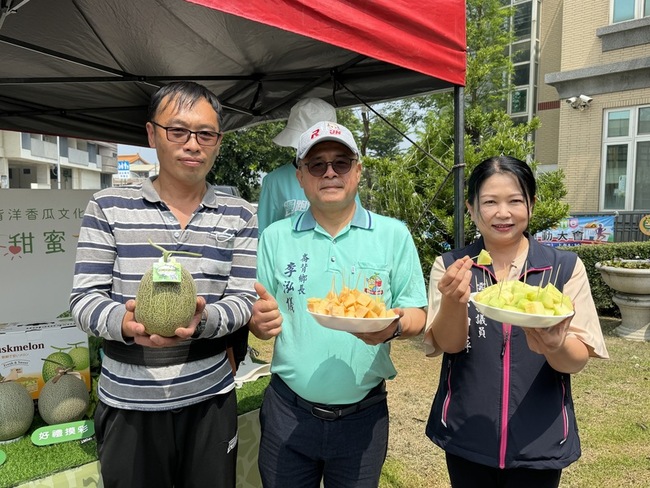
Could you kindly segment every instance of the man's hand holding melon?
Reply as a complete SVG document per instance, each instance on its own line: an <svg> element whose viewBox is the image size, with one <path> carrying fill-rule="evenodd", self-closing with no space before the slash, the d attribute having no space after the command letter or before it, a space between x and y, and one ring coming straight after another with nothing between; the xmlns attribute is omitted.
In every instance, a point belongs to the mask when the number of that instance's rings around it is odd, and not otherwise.
<svg viewBox="0 0 650 488"><path fill-rule="evenodd" d="M206 304L205 299L199 296L196 300L196 312L186 327L180 327L175 330L175 335L167 338L157 334L148 334L145 330L145 326L135 320L135 316L136 300L130 300L126 302L126 306L127 312L124 317L122 324L122 335L126 338L133 338L135 343L143 346L152 347L168 347L177 344L178 342L190 339L201 319L202 314Z"/></svg>
<svg viewBox="0 0 650 488"><path fill-rule="evenodd" d="M196 287L191 273L173 259L172 254L179 254L200 257L200 254L184 251L169 251L149 240L150 244L162 253L160 260L154 263L141 279L136 296L136 300L128 300L126 304L127 311L122 323L122 336L132 337L137 344L149 347L168 347L191 338L200 322L206 303L204 298L197 296Z"/></svg>

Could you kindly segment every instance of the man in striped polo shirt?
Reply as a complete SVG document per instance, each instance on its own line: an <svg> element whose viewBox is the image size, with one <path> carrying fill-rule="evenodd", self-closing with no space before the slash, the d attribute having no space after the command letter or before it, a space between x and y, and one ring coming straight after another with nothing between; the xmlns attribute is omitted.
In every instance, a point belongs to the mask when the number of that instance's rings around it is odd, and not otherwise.
<svg viewBox="0 0 650 488"><path fill-rule="evenodd" d="M233 371L226 352L226 341L249 321L254 300L257 236L257 219L249 202L216 191L206 180L218 154L222 136L220 129L221 106L215 95L200 84L176 81L163 87L152 96L146 127L150 146L156 148L160 166L159 174L139 185L106 189L96 193L87 206L79 237L70 309L80 328L93 336L102 337L105 351L98 390L100 402L94 415L104 487L199 487L208 486L234 487L237 446L237 421ZM196 313L186 328L178 328L174 337L145 334L144 326L134 320L136 291L144 274L162 255L149 241L167 250L196 253L175 258L192 274L198 293Z"/></svg>

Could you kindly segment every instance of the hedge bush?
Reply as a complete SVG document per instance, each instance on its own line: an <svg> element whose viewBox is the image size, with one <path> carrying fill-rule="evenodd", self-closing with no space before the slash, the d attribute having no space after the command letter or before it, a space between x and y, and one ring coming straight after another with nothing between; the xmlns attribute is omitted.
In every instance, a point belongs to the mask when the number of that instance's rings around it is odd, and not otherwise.
<svg viewBox="0 0 650 488"><path fill-rule="evenodd" d="M612 300L613 291L602 279L599 271L595 268L595 264L599 262L615 258L626 259L650 259L650 241L643 242L615 243L596 245L584 245L559 248L575 252L581 259L584 263L587 273L591 288L592 295L598 311L599 315L608 316L620 317L620 313L617 307Z"/></svg>

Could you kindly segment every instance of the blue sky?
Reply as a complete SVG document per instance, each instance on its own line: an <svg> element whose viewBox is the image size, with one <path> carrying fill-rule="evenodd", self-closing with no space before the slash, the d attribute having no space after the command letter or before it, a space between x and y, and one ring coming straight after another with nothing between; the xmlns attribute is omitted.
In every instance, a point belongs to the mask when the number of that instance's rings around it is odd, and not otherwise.
<svg viewBox="0 0 650 488"><path fill-rule="evenodd" d="M144 160L154 165L158 162L155 149L147 147L134 146L128 145L118 144L118 148L117 152L118 156L121 155L134 154L138 153Z"/></svg>

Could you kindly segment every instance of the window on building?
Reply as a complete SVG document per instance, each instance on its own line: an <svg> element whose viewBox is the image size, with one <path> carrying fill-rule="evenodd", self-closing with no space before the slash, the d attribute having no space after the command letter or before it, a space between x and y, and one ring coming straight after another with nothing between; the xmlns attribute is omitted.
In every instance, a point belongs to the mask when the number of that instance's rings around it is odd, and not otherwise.
<svg viewBox="0 0 650 488"><path fill-rule="evenodd" d="M612 23L616 23L650 16L650 0L612 0L611 6L612 12Z"/></svg>
<svg viewBox="0 0 650 488"><path fill-rule="evenodd" d="M509 94L507 110L515 123L525 122L531 119L535 113L536 76L538 43L538 36L536 19L539 12L539 0L502 0L501 4L514 7L514 13L511 19L511 26L513 30L515 40L508 48L506 55L510 57L513 63L514 71L512 79L513 91Z"/></svg>
<svg viewBox="0 0 650 488"><path fill-rule="evenodd" d="M525 39L530 39L531 35L532 19L532 1L526 1L515 5L515 13L513 19L513 26L515 38L517 41Z"/></svg>
<svg viewBox="0 0 650 488"><path fill-rule="evenodd" d="M512 92L511 96L510 113L512 114L527 113L527 97L528 91L525 87L524 89L518 89Z"/></svg>
<svg viewBox="0 0 650 488"><path fill-rule="evenodd" d="M601 188L601 210L650 210L650 193L646 191L650 184L650 106L641 106L627 109L614 109L606 112L605 117L603 157L603 180Z"/></svg>

